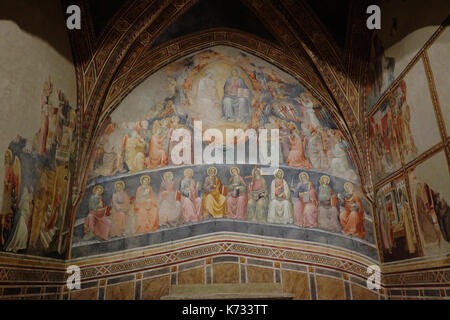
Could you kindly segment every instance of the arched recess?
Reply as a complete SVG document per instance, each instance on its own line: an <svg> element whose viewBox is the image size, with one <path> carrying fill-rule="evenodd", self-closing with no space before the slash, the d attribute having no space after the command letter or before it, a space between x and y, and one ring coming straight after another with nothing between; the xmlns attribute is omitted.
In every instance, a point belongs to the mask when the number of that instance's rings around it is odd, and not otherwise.
<svg viewBox="0 0 450 320"><path fill-rule="evenodd" d="M86 53L77 56L83 58L79 66L83 72L77 71L79 75L79 90L83 96L78 99L84 112L81 122L83 129L79 163L81 171L86 167L89 160L87 156L89 146L103 108L106 94L114 80L113 75L117 75L121 65L126 69L131 68L165 29L194 4L196 0L136 1L129 0L115 17L116 20L109 23L109 30L103 34L97 41L101 44L96 47L92 44L83 43L83 36L90 36L83 31L72 37L73 43ZM350 130L349 141L356 146L358 151L355 160L359 167L363 169L361 178L364 186L368 180L368 175L365 169L365 159L359 127L348 102L347 95L342 89L348 86L344 84L338 84L336 76L327 61L337 61L337 64L342 65L342 56L336 56L336 51L317 44L316 49L312 51L308 49L313 47L310 40L304 32L300 35L297 25L291 25L286 7L292 6L292 10L303 10L303 15L309 14L311 19L296 19L296 23L306 28L311 28L305 24L321 25L306 3L302 0L298 2L286 1L282 2L242 0L248 6L283 44L282 50L293 57L304 67L318 75L319 82L323 82L333 98ZM81 182L80 170L77 171L78 186ZM339 78L345 79L345 71L340 73ZM330 38L324 37L319 40L327 42ZM131 56L127 64L122 63ZM84 0L77 0L82 4Z"/></svg>
<svg viewBox="0 0 450 320"><path fill-rule="evenodd" d="M218 39L211 29L201 34L192 35L177 39L156 48L149 49L154 40L174 21L196 1L164 1L140 2L139 10L132 6L133 0L123 10L124 14L117 17L117 21L110 24L112 31L103 33L103 38L99 40L101 44L97 49L93 49L92 59L83 72L83 80L78 82L84 95L84 113L81 121L83 125L82 142L76 175L72 210L73 215L84 193L84 188L94 147L107 123L107 117L124 96L150 74L167 63L201 48L221 44L225 44L240 48L266 60L286 71L304 84L327 109L351 146L351 156L358 170L362 186L365 190L367 180L365 156L361 151L358 130L355 131L354 122L348 120L347 109L342 107L341 99L336 97L335 84L330 86L330 82L336 81L318 70L316 61L309 56L313 53L313 58L317 58L314 52L308 52L307 47L292 30L293 29L284 18L277 21L277 28L270 28L282 41L283 46L279 47L257 37L237 31L230 32L231 37L222 36L228 32L217 30ZM270 25L273 21L273 16L261 16L261 4L253 2L252 10L256 10L265 24ZM270 8L279 16L284 15L270 3ZM89 68L96 69L89 80ZM205 43L196 43L193 38L198 42L200 38ZM187 47L179 47L182 43ZM131 77L137 74L137 78Z"/></svg>
<svg viewBox="0 0 450 320"><path fill-rule="evenodd" d="M192 42L192 37L199 38L199 34L175 40L154 50L162 49L167 53L166 49L176 44L185 43L184 50L178 51L173 50L163 59L159 61L150 58L151 64L147 65L143 62L147 69L140 69L138 64L135 70L141 70L138 74L131 69L130 74L137 75L127 85L123 87L122 96L116 95L117 98L110 104L110 109L101 116L102 121L98 128L98 135L93 140L89 157L89 163L93 161L94 152L103 130L109 124L108 120L109 116L120 103L127 94L131 93L134 88L161 69L189 55L204 51L204 49L220 46L238 49L244 53L248 53L276 67L285 72L308 91L314 92L313 94L319 102L329 114L333 122L341 132L347 135L348 131L344 122L336 107L323 97L323 92L318 91L305 79L306 75L295 70L302 70L301 66L293 65L288 56L278 54L275 56L268 54L272 50L276 52L279 48L268 43L261 42L261 39L245 37L244 33L237 32L233 30L211 30L204 33L209 40L202 44ZM86 199L90 196L92 187L92 180L87 188L87 184L89 165L83 173L83 204L80 211L73 214L87 213L86 209ZM105 190L110 187L111 183L117 179L122 179L114 175L105 180L99 179L105 183ZM77 244L77 251L76 256L79 257L80 252L79 247L85 245L80 239L80 233L78 229L76 238ZM125 174L126 178L134 179L140 175L132 172ZM289 172L289 179L294 178L299 172ZM171 167L167 169L163 166L160 170L171 170L176 171L179 169ZM210 37L214 38L218 34L221 40L211 41ZM327 170L314 173L320 175ZM352 158L354 158L354 149L352 146ZM254 50L259 48L265 48L262 51ZM81 226L78 219L76 226ZM110 194L108 194L106 199L110 199ZM79 220L84 218L78 215ZM247 44L252 43L253 47ZM365 212L369 215L369 210ZM317 180L318 176L313 179ZM134 192L134 189L129 191Z"/></svg>
<svg viewBox="0 0 450 320"><path fill-rule="evenodd" d="M180 58L213 46L224 45L241 49L271 63L291 75L313 94L331 114L333 120L344 135L346 141L352 141L347 125L326 89L315 74L307 73L301 64L287 54L279 47L269 42L250 34L230 29L213 29L193 34L170 41L140 56L139 62L119 77L116 75L108 91L98 123L92 135L88 149L89 160L86 166L81 168L80 172L82 177L81 183L78 187L82 191L86 185L88 173L93 155L94 149L108 123L108 117L119 105L122 100L135 88L156 71ZM355 146L350 143L351 157L357 168L360 180L363 181L361 173L364 169L360 167ZM318 82L311 84L311 78ZM83 196L84 191L80 195L80 200Z"/></svg>

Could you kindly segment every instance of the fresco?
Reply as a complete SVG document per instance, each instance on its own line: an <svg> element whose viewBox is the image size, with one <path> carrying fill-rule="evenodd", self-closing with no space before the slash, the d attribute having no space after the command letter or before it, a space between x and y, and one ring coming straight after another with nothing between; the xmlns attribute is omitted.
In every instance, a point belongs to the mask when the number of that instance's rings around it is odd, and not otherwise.
<svg viewBox="0 0 450 320"><path fill-rule="evenodd" d="M149 245L152 241L165 242L166 231L177 238L182 229L192 237L198 234L193 231L199 225L229 220L247 222L246 226L235 226L227 231L250 227L248 223L262 226L295 227L300 236L302 229L319 230L321 241L327 244L327 237L340 236L337 245L353 248L353 240L364 244L363 254L375 253L372 228L371 209L362 195L356 170L349 155L349 146L325 109L292 77L264 61L234 48L220 46L194 54L168 65L153 75L131 93L111 115L111 120L96 148L85 196L77 212L73 244L75 255L88 255ZM280 129L280 170L273 171L258 164L205 164L194 166L174 165L171 155L175 145L170 138L175 129L184 128L192 134L196 120L203 120L203 131L212 128L225 133L226 129ZM149 235L140 245L132 239L138 235ZM247 149L249 140L235 140L235 145L243 144ZM200 233L213 232L214 228L206 227ZM221 151L226 155L227 146ZM281 232L276 236L283 237Z"/></svg>
<svg viewBox="0 0 450 320"><path fill-rule="evenodd" d="M399 178L383 186L378 192L376 198L377 219L381 241L381 248L383 251L383 262L389 262L417 257L419 252L417 239L412 218L411 207L409 200L406 183L403 178Z"/></svg>
<svg viewBox="0 0 450 320"><path fill-rule="evenodd" d="M369 128L370 154L372 166L372 172L375 182L379 181L391 173L396 171L401 168L402 163L401 161L398 128L397 123L399 122L402 128L408 123L403 123L403 119L397 116L398 107L395 98L391 98L384 101L376 112L369 118ZM406 133L403 129L402 133Z"/></svg>
<svg viewBox="0 0 450 320"><path fill-rule="evenodd" d="M429 256L447 254L450 250L450 176L447 161L444 153L440 152L417 167L409 173L409 179L411 188L412 200L419 228L419 232L422 242L425 255Z"/></svg>
<svg viewBox="0 0 450 320"><path fill-rule="evenodd" d="M69 222L65 215L69 192L70 173L74 165L73 151L75 146L76 110L70 106L63 92L55 89L50 77L45 83L41 97L40 128L32 140L28 140L18 135L10 144L5 153L5 167L4 190L2 197L0 247L1 251L58 257L62 257L67 250L69 234L67 228Z"/></svg>
<svg viewBox="0 0 450 320"><path fill-rule="evenodd" d="M381 104L369 119L369 135L371 151L371 161L373 165L373 175L376 182L399 169L403 163L407 164L440 142L441 138L425 72L423 62L419 61L399 83Z"/></svg>

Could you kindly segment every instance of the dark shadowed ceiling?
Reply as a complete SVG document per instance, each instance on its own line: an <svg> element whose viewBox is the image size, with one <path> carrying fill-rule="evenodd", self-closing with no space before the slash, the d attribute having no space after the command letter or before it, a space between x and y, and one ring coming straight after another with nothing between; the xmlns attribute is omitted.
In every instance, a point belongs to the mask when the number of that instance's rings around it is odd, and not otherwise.
<svg viewBox="0 0 450 320"><path fill-rule="evenodd" d="M199 0L196 4L185 13L160 36L153 45L155 46L161 44L171 39L191 33L208 29L221 27L236 29L250 33L275 43L279 43L267 29L259 20L252 11L247 8L240 0ZM351 0L305 0L316 13L325 26L336 41L339 46L343 49L345 45L347 26L348 13ZM94 32L98 37L109 21L121 7L125 3L131 0L87 0L93 20Z"/></svg>
<svg viewBox="0 0 450 320"><path fill-rule="evenodd" d="M279 43L259 20L252 11L239 0L200 0L174 23L158 38L154 44L155 46L175 38L195 32L213 28L231 28L250 33L275 43Z"/></svg>
<svg viewBox="0 0 450 320"><path fill-rule="evenodd" d="M109 21L120 8L124 4L129 0L87 0L91 12L92 18L92 23L94 27L94 31L97 37L98 37Z"/></svg>
<svg viewBox="0 0 450 320"><path fill-rule="evenodd" d="M341 49L343 49L345 45L347 29L347 26L350 3L351 0L305 0L310 5L327 29L328 31L333 37Z"/></svg>

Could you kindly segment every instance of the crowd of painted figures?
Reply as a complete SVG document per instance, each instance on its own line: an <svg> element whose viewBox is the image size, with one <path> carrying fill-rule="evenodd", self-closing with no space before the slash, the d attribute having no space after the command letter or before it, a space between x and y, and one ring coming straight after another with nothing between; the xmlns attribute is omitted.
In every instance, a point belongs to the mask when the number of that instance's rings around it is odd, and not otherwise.
<svg viewBox="0 0 450 320"><path fill-rule="evenodd" d="M333 232L365 238L364 211L361 198L351 182L344 183L345 195L336 194L330 185L330 177L324 174L320 179L318 190L310 180L307 172L300 172L298 186L289 186L285 179L283 170L277 169L269 188L259 168L254 168L250 177L242 177L238 167L231 168L228 183L224 185L219 177L217 167L208 167L207 176L201 187L199 182L193 180L194 172L191 168L184 170L184 177L179 184L175 183L173 172L164 172L163 181L157 194L150 185L151 179L149 175L143 175L140 179L140 184L132 198L126 191L125 183L121 181L115 182L115 190L109 206L103 198L103 186L96 185L88 202L89 212L85 220L84 228L86 240L96 237L105 240L115 237L127 236L155 231L161 227L175 227L189 222L193 223L212 218L230 218L260 223L281 224L294 224L303 228L318 228Z"/></svg>
<svg viewBox="0 0 450 320"><path fill-rule="evenodd" d="M182 128L192 132L191 128L181 123L179 117L173 116L153 121L150 129L149 121L145 120L129 124L124 128L111 124L105 132L105 137L97 149L91 176L101 175L110 176L119 173L135 173L149 169L154 169L173 165L171 158L171 153L174 146L180 142L173 142L170 138L174 130ZM279 129L280 137L280 161L288 166L307 170L311 169L326 171L335 176L354 181L358 179L348 155L348 146L339 130L327 129L318 126L314 127L308 124L303 125L301 130L297 123L280 119L276 117L270 117L268 124L263 128L272 129ZM193 142L187 147L193 151ZM122 132L124 136L119 136Z"/></svg>
<svg viewBox="0 0 450 320"><path fill-rule="evenodd" d="M177 129L186 129L192 133L194 121L202 120L204 127L220 128L261 129L278 129L280 136L280 162L291 167L308 170L312 169L326 172L331 175L356 182L358 178L349 155L349 146L328 113L313 96L299 84L285 79L274 70L263 67L258 67L253 63L247 62L233 68L229 77L221 80L214 71L214 64L219 57L230 58L210 51L202 55L211 61L210 65L183 64L183 68L175 69L167 79L167 95L163 101L156 102L141 115L138 121L111 123L106 129L96 149L90 177L113 176L119 173L135 173L150 169L154 169L172 165L171 154L173 148L178 142L171 141L172 132ZM221 99L217 94L218 88L223 88L224 95ZM200 77L198 83L193 82L194 77Z"/></svg>
<svg viewBox="0 0 450 320"><path fill-rule="evenodd" d="M27 249L49 249L54 239L58 240L57 249L60 254L64 251L65 244L62 233L65 223L65 204L68 196L70 173L70 166L74 156L76 121L77 116L76 110L70 106L63 92L57 91L58 104L52 102L54 91L52 82L50 78L46 82L42 91L41 100L40 128L33 138L28 140L20 136L16 137L10 144L5 154L5 170L4 187L0 217L0 246L3 250L16 252Z"/></svg>

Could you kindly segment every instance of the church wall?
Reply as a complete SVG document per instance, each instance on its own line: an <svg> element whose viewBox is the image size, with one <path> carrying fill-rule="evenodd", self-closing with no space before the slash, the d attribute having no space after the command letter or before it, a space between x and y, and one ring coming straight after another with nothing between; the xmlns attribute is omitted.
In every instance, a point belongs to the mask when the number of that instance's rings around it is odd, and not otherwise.
<svg viewBox="0 0 450 320"><path fill-rule="evenodd" d="M370 157L369 159L376 190L376 210L374 218L381 258L385 270L408 263L425 263L425 265L447 265L445 258L450 250L450 219L449 196L450 184L447 121L448 106L446 100L447 91L442 89L447 86L449 70L443 48L448 48L448 27L440 30L412 61L402 76L388 90L380 102L371 113L368 121Z"/></svg>
<svg viewBox="0 0 450 320"><path fill-rule="evenodd" d="M359 258L353 253L293 242L254 241L248 236L245 243L241 243L237 236L211 236L210 243L206 244L200 240L179 242L164 250L146 250L133 254L118 254L114 257L105 257L87 261L86 259L67 261L66 265L49 261L45 263L25 259L5 261L0 271L2 282L0 289L0 299L66 299L98 300L114 299L157 300L170 295L175 285L207 285L246 284L246 294L255 293L251 285L274 285L281 284L283 292L301 300L336 298L350 300L369 299L373 300L384 299L450 299L450 289L448 283L450 268L433 265L425 266L425 262L412 262L408 264L409 270L391 268L382 274L382 285L380 290L368 290L366 281L368 276L366 270L371 261ZM81 289L67 290L65 267L72 264L79 265L81 269Z"/></svg>
<svg viewBox="0 0 450 320"><path fill-rule="evenodd" d="M378 260L372 226L371 207L361 191L358 173L351 160L349 144L342 139L342 134L330 115L297 80L270 64L243 51L229 47L217 46L185 57L162 68L131 92L111 115L111 120L95 149L85 192L76 214L71 257L76 259L110 254L120 251L157 246L196 237L207 239L206 235L221 232L232 232L277 239L292 239L319 243L357 252L376 261ZM288 219L270 220L271 185L274 180L273 171L257 163L232 165L226 164L174 165L171 152L175 146L168 140L173 129L184 128L192 133L194 120L203 120L203 129L216 128L225 135L225 129L280 129L283 135L280 139L280 167L283 171L290 199L284 202L292 209L281 209ZM262 168L262 182L268 189L258 201L262 206L255 217L249 214L250 196L246 193L256 167ZM192 218L185 218L191 211L180 208L182 196L181 183L190 169L197 194L188 204L199 210ZM143 181L148 178L151 189L147 217L153 217L155 225L148 228L133 219L144 214L136 201L144 187ZM340 216L348 209L359 211L358 227L351 232L343 231ZM206 187L211 165L223 187L213 202ZM298 193L300 189L308 194L310 222L295 220L294 216L301 216L306 209L298 209ZM332 189L329 207L314 200L321 191L321 182L327 181ZM237 166L244 194L234 195L230 170ZM94 213L105 211L104 228L89 225ZM240 199L242 207L236 211L226 207L233 202L233 197ZM240 86L234 95L241 94L238 107L238 99L228 92L230 84ZM318 226L318 217L331 216L333 221ZM208 200L218 207L217 212L209 213ZM350 209L351 198L361 205ZM299 185L300 175L308 179ZM347 190L354 186L354 198ZM227 108L230 101L237 104L232 108ZM117 201L119 196L124 198L120 205Z"/></svg>
<svg viewBox="0 0 450 320"><path fill-rule="evenodd" d="M67 228L63 221L71 168L73 164L70 152L76 120L74 109L76 105L76 77L62 8L59 1L46 1L42 2L20 0L16 1L2 1L0 5L0 99L1 111L0 122L0 153L2 157L0 164L0 180L2 231L0 250L42 256L56 256L63 257L67 249L68 237L60 238L57 229ZM7 166L3 158L4 154L7 159Z"/></svg>
<svg viewBox="0 0 450 320"><path fill-rule="evenodd" d="M419 0L408 0L407 2L395 1L380 1L381 14L381 30L376 30L372 39L372 46L370 56L369 72L367 73L365 99L367 112L370 112L393 82L401 75L416 55L430 38L438 29L441 24L447 17L450 10L450 2L443 0L439 0L433 1L433 6Z"/></svg>

